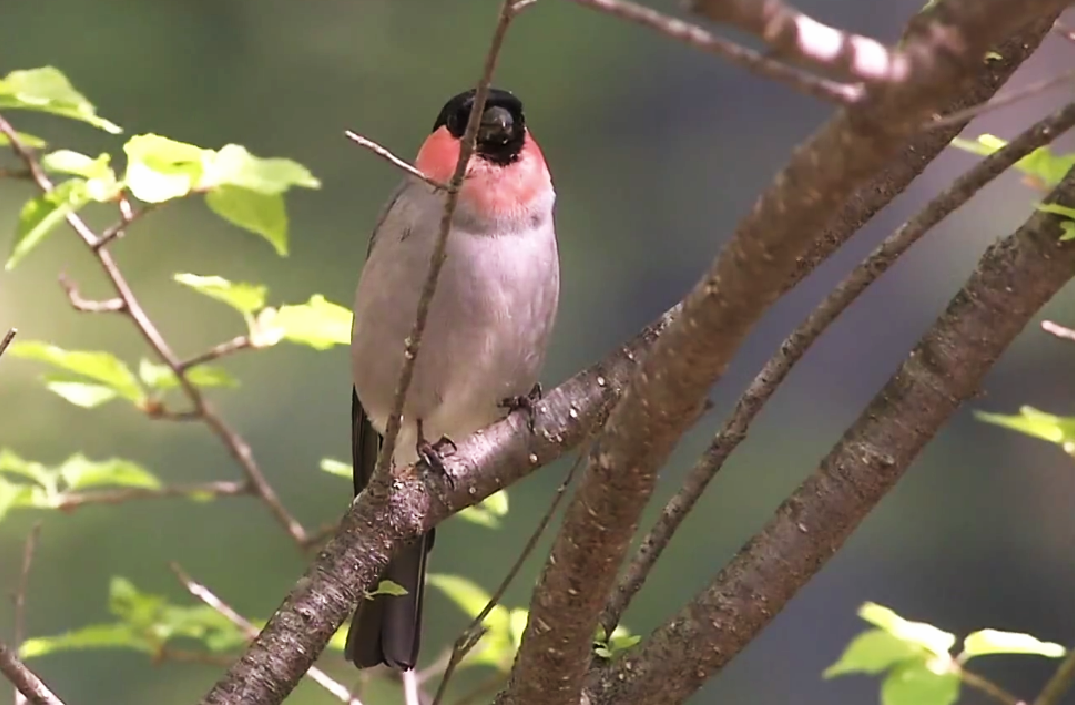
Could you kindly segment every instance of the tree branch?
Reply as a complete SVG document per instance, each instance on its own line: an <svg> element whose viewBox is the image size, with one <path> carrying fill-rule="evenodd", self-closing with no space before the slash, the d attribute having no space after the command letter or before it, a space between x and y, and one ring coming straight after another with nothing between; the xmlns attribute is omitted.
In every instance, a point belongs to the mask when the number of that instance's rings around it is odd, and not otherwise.
<svg viewBox="0 0 1075 705"><path fill-rule="evenodd" d="M736 404L731 416L685 479L681 488L668 502L654 526L646 536L609 602L600 624L610 633L687 515L733 451L745 438L752 422L794 366L821 335L870 285L880 277L925 234L972 198L976 193L1034 150L1051 142L1075 125L1075 106L1074 102L1035 124L995 153L987 157L957 179L914 217L894 232L843 280L834 290L782 344Z"/></svg>
<svg viewBox="0 0 1075 705"><path fill-rule="evenodd" d="M782 504L765 528L750 540L710 585L654 633L639 650L626 656L602 675L595 695L597 702L644 702L648 705L681 704L762 630L795 593L832 557L855 528L894 485L927 442L965 399L974 396L985 374L1028 322L1075 274L1075 247L1059 241L1062 232L1059 217L1037 212L1016 233L989 248L973 274L894 375L808 479ZM1075 169L1045 201L1075 205Z"/></svg>
<svg viewBox="0 0 1075 705"><path fill-rule="evenodd" d="M951 24L917 32L906 42L905 54L912 60L905 82L871 85L862 104L846 108L799 150L742 223L710 269L685 299L682 311L643 362L591 452L588 465L529 605L530 617L503 702L513 705L569 705L577 701L585 679L594 630L660 468L680 437L700 414L710 385L717 381L748 331L784 289L815 235L857 188L880 171L924 120L941 106L951 89L972 77L987 48L1033 18L1022 4L1017 10L1001 0L949 0ZM1068 3L1060 0L1035 0L1033 9L1058 11Z"/></svg>
<svg viewBox="0 0 1075 705"><path fill-rule="evenodd" d="M32 705L65 705L62 701L28 668L6 644L0 641L0 673L4 674L19 692L23 694Z"/></svg>
<svg viewBox="0 0 1075 705"><path fill-rule="evenodd" d="M1033 705L1058 705L1064 695L1075 683L1075 648L1069 647L1066 655L1052 676L1047 682L1033 703Z"/></svg>
<svg viewBox="0 0 1075 705"><path fill-rule="evenodd" d="M17 334L17 328L10 328L0 341L0 356L2 356L9 346Z"/></svg>
<svg viewBox="0 0 1075 705"><path fill-rule="evenodd" d="M32 526L24 544L23 559L19 577L13 597L14 611L14 641L12 648L17 651L20 647L25 635L25 607L30 571L42 523L38 522ZM16 687L14 701L16 705L26 705L26 696Z"/></svg>

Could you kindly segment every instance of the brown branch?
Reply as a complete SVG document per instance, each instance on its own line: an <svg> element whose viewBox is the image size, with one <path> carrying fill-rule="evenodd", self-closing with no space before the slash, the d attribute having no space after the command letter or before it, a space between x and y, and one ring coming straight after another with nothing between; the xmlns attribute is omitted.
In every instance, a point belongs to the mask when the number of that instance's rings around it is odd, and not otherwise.
<svg viewBox="0 0 1075 705"><path fill-rule="evenodd" d="M729 419L685 479L681 488L668 502L654 526L646 536L606 607L600 623L610 634L634 596L641 588L651 570L681 524L733 451L745 438L752 422L794 366L821 335L871 284L879 278L924 235L1021 159L1075 126L1075 106L1074 102L1033 125L1000 150L984 159L957 179L914 217L894 232L843 280L833 291L783 343L757 376L737 403Z"/></svg>
<svg viewBox="0 0 1075 705"><path fill-rule="evenodd" d="M960 664L958 668L958 674L961 680L967 685L992 698L1002 705L1027 705L1023 700L987 678L967 670Z"/></svg>
<svg viewBox="0 0 1075 705"><path fill-rule="evenodd" d="M999 95L992 101L976 106L972 106L948 115L938 116L924 126L928 128L944 125L950 125L959 124L988 112L1002 108L1037 95L1057 86L1075 81L1075 70L1071 70L1032 83L1013 91Z"/></svg>
<svg viewBox="0 0 1075 705"><path fill-rule="evenodd" d="M174 562L168 565L177 578L192 595L223 616L240 629L250 639L256 637L259 629L243 617L206 587L194 581L182 568L179 564ZM306 674L313 680L347 705L362 705L361 701L351 693L348 688L332 678L320 669L311 665ZM229 658L227 666L233 662Z"/></svg>
<svg viewBox="0 0 1075 705"><path fill-rule="evenodd" d="M0 341L0 357L4 354L17 334L17 328L10 328Z"/></svg>
<svg viewBox="0 0 1075 705"><path fill-rule="evenodd" d="M466 129L460 143L458 159L452 176L448 183L443 212L428 269L418 302L414 325L406 342L403 361L374 474L385 474L390 467L401 427L406 394L413 378L433 296L447 255L447 241L458 201L459 191L475 146L480 121L499 54L508 29L516 14L514 6L515 0L502 0L497 23L484 63L482 74L477 86Z"/></svg>
<svg viewBox="0 0 1075 705"><path fill-rule="evenodd" d="M651 635L641 648L625 656L598 678L596 702L644 702L650 705L680 704L739 652L828 561L874 506L890 491L929 440L965 399L975 396L986 373L1031 319L1075 274L1075 247L1061 241L1061 218L1038 211L1014 234L987 249L973 274L893 376L806 481L780 507L764 529L750 540L717 576L712 583ZM1075 173L1072 169L1045 202L1075 205Z"/></svg>
<svg viewBox="0 0 1075 705"><path fill-rule="evenodd" d="M104 300L92 300L82 297L77 284L64 273L59 276L59 283L65 292L72 307L79 311L95 313L114 312L122 312L126 310L126 305L122 298L116 297Z"/></svg>
<svg viewBox="0 0 1075 705"><path fill-rule="evenodd" d="M700 414L710 385L717 381L747 333L783 290L818 231L831 220L831 214L891 160L918 126L943 103L953 87L974 76L986 48L1028 21L1027 6L1016 9L1000 0L947 0L952 21L945 31L918 32L907 40L905 54L913 59L906 82L871 85L863 104L846 108L801 148L758 201L709 270L684 301L683 310L648 355L599 438L531 601L529 621L503 703L561 705L577 702L584 682L593 633L660 468L681 436ZM1059 10L1066 4L1061 0L1036 0L1030 11Z"/></svg>
<svg viewBox="0 0 1075 705"><path fill-rule="evenodd" d="M1069 647L1066 655L1034 701L1032 705L1059 705L1063 696L1075 683L1075 648Z"/></svg>
<svg viewBox="0 0 1075 705"><path fill-rule="evenodd" d="M230 355L242 350L253 348L253 340L247 335L243 335L221 343L206 351L180 363L180 368L185 371L207 363Z"/></svg>
<svg viewBox="0 0 1075 705"><path fill-rule="evenodd" d="M580 466L585 453L585 447L579 453L564 479L557 489L545 513L523 547L519 555L485 606L456 640L444 671L431 705L440 705L446 693L448 684L458 665L479 641L484 632L482 624L494 607L498 604L523 565L534 549L553 517Z"/></svg>
<svg viewBox="0 0 1075 705"><path fill-rule="evenodd" d="M32 705L64 705L63 701L58 698L17 656L6 644L0 641L0 673L4 674L19 692L23 694Z"/></svg>
<svg viewBox="0 0 1075 705"><path fill-rule="evenodd" d="M90 248L116 292L118 300L122 302L122 314L129 317L152 350L174 373L183 392L191 402L194 410L185 416L198 416L225 446L231 456L239 465L255 493L293 540L300 547L305 546L306 536L304 528L285 508L259 468L246 441L222 419L197 386L191 382L182 366L182 361L177 357L138 301L108 248L99 246L100 239L76 213L69 213L65 219ZM7 137L14 152L23 160L41 191L47 193L52 191L53 185L32 151L22 144L14 128L0 115L0 133Z"/></svg>
<svg viewBox="0 0 1075 705"><path fill-rule="evenodd" d="M841 83L811 75L758 52L715 35L697 25L664 14L645 6L626 0L574 0L576 3L648 28L672 40L702 51L716 55L762 76L785 83L805 94L823 100L840 104L852 104L861 100L864 94L862 85Z"/></svg>
<svg viewBox="0 0 1075 705"><path fill-rule="evenodd" d="M913 59L908 52L893 50L873 39L827 26L794 9L781 0L690 0L687 8L714 21L727 24L756 36L767 44L775 55L829 72L867 83L901 83L910 75Z"/></svg>
<svg viewBox="0 0 1075 705"><path fill-rule="evenodd" d="M449 186L434 179L404 160L400 158L386 148L375 142L350 130L345 130L344 134L349 139L360 146L364 147L405 172L423 181L431 186L436 190L447 190Z"/></svg>
<svg viewBox="0 0 1075 705"><path fill-rule="evenodd" d="M14 612L14 641L11 648L18 650L25 636L25 611L30 571L41 528L41 523L37 521L32 527L27 536L24 546L23 559L17 585L13 594ZM16 705L26 705L26 696L16 687L14 701Z"/></svg>
<svg viewBox="0 0 1075 705"><path fill-rule="evenodd" d="M123 236L128 228L133 222L152 210L155 204L146 204L137 209L133 208L126 193L121 193L118 202L120 213L120 220L102 232L100 236L90 248L95 252L108 245L113 241Z"/></svg>
<svg viewBox="0 0 1075 705"><path fill-rule="evenodd" d="M61 510L72 510L83 506L95 504L118 504L130 501L179 497L194 495L229 496L255 495L254 489L249 483L236 481L215 481L209 482L167 486L156 488L141 488L137 487L103 490L65 492L56 497L54 506Z"/></svg>

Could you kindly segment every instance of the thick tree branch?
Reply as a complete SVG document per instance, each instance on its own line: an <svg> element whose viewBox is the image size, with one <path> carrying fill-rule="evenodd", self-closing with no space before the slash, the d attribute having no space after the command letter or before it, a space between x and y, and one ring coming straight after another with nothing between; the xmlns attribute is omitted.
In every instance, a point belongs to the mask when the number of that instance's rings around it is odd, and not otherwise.
<svg viewBox="0 0 1075 705"><path fill-rule="evenodd" d="M1075 125L1075 106L1074 102L1033 125L1000 150L984 159L957 179L918 214L893 233L844 279L836 288L781 345L778 351L766 364L737 403L729 419L685 479L681 488L668 502L654 526L646 536L613 595L600 623L610 634L676 531L735 448L743 441L752 422L794 366L821 335L858 297L925 234L968 201L980 190L1034 150L1051 142Z"/></svg>
<svg viewBox="0 0 1075 705"><path fill-rule="evenodd" d="M65 705L62 701L28 668L6 644L0 642L0 670L9 680L27 699L33 705Z"/></svg>
<svg viewBox="0 0 1075 705"><path fill-rule="evenodd" d="M530 603L530 618L503 702L515 705L573 705L578 699L586 675L593 633L659 469L682 434L700 414L710 386L719 379L747 332L785 288L816 234L857 188L876 175L931 113L939 109L952 89L972 77L988 47L1034 19L1028 10L1060 12L1066 1L1038 0L1015 10L1002 0L948 0L950 23L913 33L903 50L910 61L906 82L871 85L864 103L846 108L801 148L758 201L710 269L685 299L682 311L643 362L591 452L588 465Z"/></svg>
<svg viewBox="0 0 1075 705"><path fill-rule="evenodd" d="M600 681L598 703L644 702L648 705L671 705L683 702L759 633L807 581L827 562L874 506L890 491L919 452L963 401L975 395L985 374L1030 320L1075 274L1075 247L1059 240L1062 233L1058 217L1037 212L1013 235L990 247L969 279L891 379L821 463L818 469L782 504L765 528L747 543L714 581L646 641L643 647L615 664ZM1075 169L1045 201L1075 206Z"/></svg>

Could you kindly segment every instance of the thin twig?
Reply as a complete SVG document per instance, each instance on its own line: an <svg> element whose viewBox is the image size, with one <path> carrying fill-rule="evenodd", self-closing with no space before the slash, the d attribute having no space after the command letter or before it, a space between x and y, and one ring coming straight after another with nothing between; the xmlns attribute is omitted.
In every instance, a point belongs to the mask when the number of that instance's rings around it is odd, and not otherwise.
<svg viewBox="0 0 1075 705"><path fill-rule="evenodd" d="M20 647L25 636L25 621L26 597L28 590L29 575L41 528L41 522L36 522L32 527L25 541L22 564L16 589L13 595L14 609L14 641L12 647L17 651ZM25 705L26 698L17 687L15 693L15 705Z"/></svg>
<svg viewBox="0 0 1075 705"><path fill-rule="evenodd" d="M125 310L126 306L123 300L117 297L103 300L92 300L82 297L77 284L63 272L59 277L59 283L65 292L72 307L79 311L95 313L112 312L121 312Z"/></svg>
<svg viewBox="0 0 1075 705"><path fill-rule="evenodd" d="M607 634L611 632L679 527L732 452L745 437L752 422L803 354L840 314L927 232L1027 154L1052 141L1075 124L1075 102L1031 127L1000 150L984 159L957 179L918 214L886 239L866 260L857 266L784 342L776 355L769 360L737 403L731 416L687 476L680 490L669 500L655 524L647 534L611 597L600 621Z"/></svg>
<svg viewBox="0 0 1075 705"><path fill-rule="evenodd" d="M240 629L249 640L257 636L259 629L252 624L202 584L195 582L182 568L178 563L173 562L168 565L177 578L192 595L219 613ZM344 685L333 679L320 669L312 666L307 672L310 678L326 689L333 695L348 705L362 705L361 701Z"/></svg>
<svg viewBox="0 0 1075 705"><path fill-rule="evenodd" d="M699 26L683 20L671 17L650 8L625 0L572 0L577 4L585 6L648 28L668 38L696 49L716 55L765 77L785 83L806 94L822 100L839 104L853 104L862 99L864 93L862 84L852 83L841 83L813 75L711 33Z"/></svg>
<svg viewBox="0 0 1075 705"><path fill-rule="evenodd" d="M9 346L17 334L17 328L10 328L0 341L0 356L2 356Z"/></svg>
<svg viewBox="0 0 1075 705"><path fill-rule="evenodd" d="M247 335L242 335L217 345L206 351L180 363L180 368L185 371L198 366L224 357L245 349L253 348L252 339Z"/></svg>
<svg viewBox="0 0 1075 705"><path fill-rule="evenodd" d="M1075 341L1075 330L1058 324L1050 320L1046 320L1041 323L1041 327L1046 331L1059 338L1068 340Z"/></svg>
<svg viewBox="0 0 1075 705"><path fill-rule="evenodd" d="M4 643L0 641L0 673L4 674L19 692L23 694L32 705L65 705L62 701L19 659L14 651Z"/></svg>
<svg viewBox="0 0 1075 705"><path fill-rule="evenodd" d="M194 408L187 417L199 417L225 446L231 456L239 465L255 493L298 546L303 547L306 541L306 530L285 508L259 468L246 441L222 419L200 390L187 376L181 360L177 357L138 301L108 248L99 246L100 239L76 213L69 213L65 219L93 252L123 304L123 314L129 317L152 350L175 374L180 386ZM0 133L8 138L11 147L27 166L41 191L47 194L53 190L53 184L30 149L23 144L15 130L6 119L0 116Z"/></svg>
<svg viewBox="0 0 1075 705"><path fill-rule="evenodd" d="M1034 701L1032 705L1058 705L1062 697L1072 686L1075 681L1075 648L1069 648L1066 655Z"/></svg>
<svg viewBox="0 0 1075 705"><path fill-rule="evenodd" d="M969 686L987 695L1003 705L1025 705L1024 701L988 679L984 677L959 667L958 673L961 680Z"/></svg>
<svg viewBox="0 0 1075 705"><path fill-rule="evenodd" d="M1031 83L1019 89L996 96L993 100L945 115L936 117L923 127L929 129L944 126L956 125L970 119L1032 97L1057 86L1075 81L1075 69Z"/></svg>
<svg viewBox="0 0 1075 705"><path fill-rule="evenodd" d="M546 511L525 544L519 555L485 606L456 640L431 705L440 705L445 695L449 681L465 656L476 646L484 632L482 625L487 616L500 601L537 544L556 512L589 449L589 443L585 443L580 449L574 462L556 491Z"/></svg>
<svg viewBox="0 0 1075 705"><path fill-rule="evenodd" d="M127 228L136 220L142 217L153 208L154 204L147 204L137 209L133 208L126 193L121 193L118 202L120 213L120 221L104 230L98 239L90 248L95 252L99 250L125 234Z"/></svg>
<svg viewBox="0 0 1075 705"><path fill-rule="evenodd" d="M398 157L386 148L375 142L350 130L345 130L344 134L352 141L361 146L366 148L407 173L420 179L437 190L447 190L448 186L431 177L404 160Z"/></svg>
<svg viewBox="0 0 1075 705"><path fill-rule="evenodd" d="M249 483L240 481L216 481L210 482L168 486L156 488L142 488L138 487L89 491L65 492L56 497L54 506L61 510L72 510L82 506L98 504L118 504L130 501L201 495L217 497L228 496L255 495L254 489Z"/></svg>
<svg viewBox="0 0 1075 705"><path fill-rule="evenodd" d="M477 86L466 129L460 145L459 156L452 177L449 181L441 220L429 266L418 303L414 324L405 346L403 363L386 426L381 450L374 472L376 476L383 476L390 466L402 426L402 415L407 391L411 383L427 322L430 306L446 256L447 241L458 202L459 192L470 158L474 151L479 124L496 64L507 30L515 16L514 0L503 0L497 24L485 60L482 74Z"/></svg>

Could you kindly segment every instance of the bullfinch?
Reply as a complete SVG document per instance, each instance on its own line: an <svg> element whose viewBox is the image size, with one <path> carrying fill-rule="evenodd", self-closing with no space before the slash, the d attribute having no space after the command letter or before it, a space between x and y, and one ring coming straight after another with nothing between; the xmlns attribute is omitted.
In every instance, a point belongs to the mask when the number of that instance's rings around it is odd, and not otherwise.
<svg viewBox="0 0 1075 705"><path fill-rule="evenodd" d="M490 88L480 121L475 150L469 161L448 236L446 258L440 274L403 411L403 423L392 460L397 468L421 459L435 460L442 445L429 440L462 438L486 426L540 392L536 383L558 311L559 267L554 221L555 190L543 154L528 128L520 100L508 91ZM356 497L368 483L377 460L403 362L406 338L410 335L445 207L446 192L408 174L389 199L373 231L356 292L352 340L353 395L352 402L353 480ZM405 671L415 667L419 649L427 553L435 543L433 529L395 555L381 576L404 587L406 595L379 594L361 601L352 619L346 643L345 657L361 669L381 664ZM439 183L447 183L454 171L475 97L473 90L454 96L442 107L416 158L416 168Z"/></svg>

